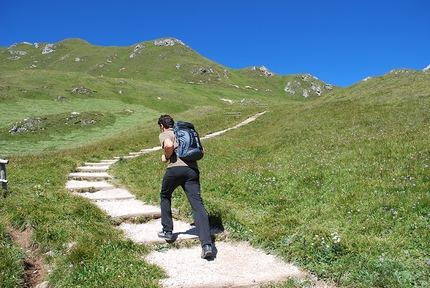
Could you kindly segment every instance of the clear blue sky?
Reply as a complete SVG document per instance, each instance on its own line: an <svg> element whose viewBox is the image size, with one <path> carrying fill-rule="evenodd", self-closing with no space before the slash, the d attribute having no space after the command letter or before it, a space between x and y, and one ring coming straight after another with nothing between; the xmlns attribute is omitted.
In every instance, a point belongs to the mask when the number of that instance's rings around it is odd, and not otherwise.
<svg viewBox="0 0 430 288"><path fill-rule="evenodd" d="M308 73L330 84L347 87L369 76L380 76L395 68L408 68L421 70L430 64L430 0L313 0L240 0L201 1L193 0L123 1L76 0L72 1L26 0L2 1L0 21L0 47L26 41L55 43L68 38L80 38L94 45L107 46L130 46L140 42L166 37L178 38L201 55L227 67L236 69L263 65L273 72L281 75L301 73Z"/></svg>

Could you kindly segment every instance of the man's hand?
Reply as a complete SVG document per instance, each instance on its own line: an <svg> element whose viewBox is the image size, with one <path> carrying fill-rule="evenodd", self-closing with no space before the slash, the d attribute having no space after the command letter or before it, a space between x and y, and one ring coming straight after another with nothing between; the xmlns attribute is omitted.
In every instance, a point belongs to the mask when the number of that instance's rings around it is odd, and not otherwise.
<svg viewBox="0 0 430 288"><path fill-rule="evenodd" d="M165 155L164 153L161 157L161 161L164 163L167 163L168 162L168 158L167 160Z"/></svg>

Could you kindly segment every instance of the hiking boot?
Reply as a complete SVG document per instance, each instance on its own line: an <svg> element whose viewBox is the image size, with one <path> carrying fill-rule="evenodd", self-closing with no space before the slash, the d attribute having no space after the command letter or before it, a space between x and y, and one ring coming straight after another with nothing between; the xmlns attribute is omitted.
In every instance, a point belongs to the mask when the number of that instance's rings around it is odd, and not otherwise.
<svg viewBox="0 0 430 288"><path fill-rule="evenodd" d="M201 258L203 259L207 259L212 257L212 245L208 244L204 245L203 245L202 249Z"/></svg>
<svg viewBox="0 0 430 288"><path fill-rule="evenodd" d="M170 241L174 239L174 236L172 232L166 231L161 231L157 233L158 237L161 238L166 239L164 240Z"/></svg>

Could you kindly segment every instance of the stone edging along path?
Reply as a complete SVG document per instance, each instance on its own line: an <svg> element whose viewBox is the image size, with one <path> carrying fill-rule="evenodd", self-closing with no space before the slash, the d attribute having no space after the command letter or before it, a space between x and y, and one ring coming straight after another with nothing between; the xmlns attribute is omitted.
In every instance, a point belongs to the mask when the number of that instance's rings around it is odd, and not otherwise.
<svg viewBox="0 0 430 288"><path fill-rule="evenodd" d="M162 268L169 277L160 281L161 287L255 287L269 282L284 281L290 278L302 279L307 275L298 268L260 250L254 248L245 242L236 243L219 241L214 242L214 257L208 260L200 259L201 246L197 245L191 248L169 249L165 251L154 251L145 256L145 260ZM103 160L97 163L85 163L85 166L78 167L78 172L69 174L69 180L66 184L66 188L75 195L88 198L102 210L112 217L119 219L126 219L134 217L148 217L154 219L142 224L131 224L123 221L117 228L123 231L126 237L137 243L166 243L164 239L157 238L157 232L161 230L160 211L159 207L146 204L139 200L126 189L112 185L108 180L113 177L106 173L110 165L122 158L131 158L162 149L161 146L142 150L123 157L116 157L112 160ZM177 242L189 239L198 239L193 225L174 219L174 234ZM247 124L266 112L262 112L251 117L231 128L203 136L201 140L207 139ZM218 231L212 231L215 235Z"/></svg>

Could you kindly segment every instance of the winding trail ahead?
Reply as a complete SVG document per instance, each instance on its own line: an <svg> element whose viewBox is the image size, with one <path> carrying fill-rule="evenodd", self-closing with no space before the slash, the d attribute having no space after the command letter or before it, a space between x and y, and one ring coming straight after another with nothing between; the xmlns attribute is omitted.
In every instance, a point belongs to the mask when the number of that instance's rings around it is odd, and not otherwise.
<svg viewBox="0 0 430 288"><path fill-rule="evenodd" d="M287 263L276 257L254 248L245 242L233 242L215 241L214 246L214 255L212 259L204 260L200 258L201 247L197 244L191 248L169 249L163 252L154 251L144 256L145 260L160 267L165 270L168 278L160 280L160 285L165 287L255 287L269 282L284 281L289 278L295 278L299 283L303 278L309 280L307 273L302 272L299 268ZM68 174L70 179L66 184L66 188L75 195L88 198L96 205L112 217L116 218L122 222L117 228L123 231L125 236L136 243L166 243L164 239L157 238L157 231L161 230L160 207L148 205L139 200L126 189L121 187L115 187L108 181L112 178L107 172L110 165L115 163L120 158L130 158L153 152L161 149L161 147L148 148L122 157L116 157L112 160L103 160L97 163L87 163L77 169L82 172ZM183 241L189 239L198 239L193 225L174 219L174 235L178 238L174 241ZM204 136L202 140L214 137L233 129L238 128L253 121L266 112L261 112L230 128ZM154 219L142 224L131 224L126 222L127 219L141 216L149 217ZM222 233L212 228L212 234Z"/></svg>

